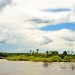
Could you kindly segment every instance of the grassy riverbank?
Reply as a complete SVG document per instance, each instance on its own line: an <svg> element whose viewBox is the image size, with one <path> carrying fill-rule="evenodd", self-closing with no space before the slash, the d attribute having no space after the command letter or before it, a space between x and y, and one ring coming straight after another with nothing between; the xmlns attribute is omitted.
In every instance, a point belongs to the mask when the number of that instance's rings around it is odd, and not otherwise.
<svg viewBox="0 0 75 75"><path fill-rule="evenodd" d="M5 59L13 61L28 61L41 62L39 61L46 62L75 62L75 54L71 53L71 54L65 51L61 54L60 55L58 51L46 51L46 53L38 53L38 49L36 52L32 51L29 52L31 53L6 53L0 52L0 59Z"/></svg>

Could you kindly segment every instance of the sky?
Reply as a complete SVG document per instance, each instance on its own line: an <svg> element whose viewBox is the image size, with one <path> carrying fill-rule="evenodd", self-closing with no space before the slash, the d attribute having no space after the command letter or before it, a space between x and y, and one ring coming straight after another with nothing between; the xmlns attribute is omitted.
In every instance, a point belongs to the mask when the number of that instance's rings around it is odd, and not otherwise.
<svg viewBox="0 0 75 75"><path fill-rule="evenodd" d="M29 50L36 50L37 48L41 51L39 52L45 52L47 50L57 50L61 52L65 50L70 51L75 51L75 0L63 0L65 1L61 0L0 0L0 51L3 52L29 52Z"/></svg>
<svg viewBox="0 0 75 75"><path fill-rule="evenodd" d="M54 31L54 30L57 31L55 30L65 29L63 28L68 29L74 31L75 31L75 23L61 23L54 25L50 25L39 28L39 29L47 31L51 31L49 30Z"/></svg>

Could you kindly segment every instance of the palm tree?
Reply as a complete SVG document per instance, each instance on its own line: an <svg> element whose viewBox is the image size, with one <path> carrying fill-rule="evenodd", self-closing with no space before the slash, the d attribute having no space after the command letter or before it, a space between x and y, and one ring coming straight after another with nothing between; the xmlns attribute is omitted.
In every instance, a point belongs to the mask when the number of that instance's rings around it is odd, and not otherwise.
<svg viewBox="0 0 75 75"><path fill-rule="evenodd" d="M46 52L47 56L49 53L48 49Z"/></svg>
<svg viewBox="0 0 75 75"><path fill-rule="evenodd" d="M46 54L46 56L49 57L49 51L47 49Z"/></svg>
<svg viewBox="0 0 75 75"><path fill-rule="evenodd" d="M74 55L74 53L75 52L71 51L71 55Z"/></svg>
<svg viewBox="0 0 75 75"><path fill-rule="evenodd" d="M50 51L50 54L53 55L58 55L60 53L57 51Z"/></svg>
<svg viewBox="0 0 75 75"><path fill-rule="evenodd" d="M30 54L32 52L30 49Z"/></svg>
<svg viewBox="0 0 75 75"><path fill-rule="evenodd" d="M67 51L65 51L64 50L63 55L67 55Z"/></svg>
<svg viewBox="0 0 75 75"><path fill-rule="evenodd" d="M36 49L36 50L38 54L39 49Z"/></svg>
<svg viewBox="0 0 75 75"><path fill-rule="evenodd" d="M32 51L31 55L34 56L34 51Z"/></svg>
<svg viewBox="0 0 75 75"><path fill-rule="evenodd" d="M67 51L68 55L70 55L70 51Z"/></svg>

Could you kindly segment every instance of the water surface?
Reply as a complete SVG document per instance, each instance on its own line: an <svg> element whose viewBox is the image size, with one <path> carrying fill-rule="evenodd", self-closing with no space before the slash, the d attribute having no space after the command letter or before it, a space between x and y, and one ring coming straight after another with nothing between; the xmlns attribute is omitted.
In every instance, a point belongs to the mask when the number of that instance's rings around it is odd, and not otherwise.
<svg viewBox="0 0 75 75"><path fill-rule="evenodd" d="M0 75L75 75L75 63L74 62L66 63L62 62L58 63L59 62L54 63L50 63L36 62L22 61L16 61L18 62L14 61L0 60Z"/></svg>

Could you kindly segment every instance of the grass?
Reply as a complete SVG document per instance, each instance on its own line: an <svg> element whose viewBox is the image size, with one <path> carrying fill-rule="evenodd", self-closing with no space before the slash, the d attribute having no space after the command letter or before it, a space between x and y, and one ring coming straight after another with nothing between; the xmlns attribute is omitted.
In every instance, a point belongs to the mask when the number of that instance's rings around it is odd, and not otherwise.
<svg viewBox="0 0 75 75"><path fill-rule="evenodd" d="M52 53L54 54L44 53L40 53L36 52L38 53L34 52L33 54L29 53L0 53L0 59L4 59L14 61L28 61L41 62L75 62L75 55L71 55L65 54L67 55L62 54L58 54ZM57 52L56 51L56 53L57 53Z"/></svg>
<svg viewBox="0 0 75 75"><path fill-rule="evenodd" d="M41 62L39 61L46 62L75 62L75 59L69 56L65 56L62 60L62 58L58 56L52 56L48 58L45 57L41 58L43 57L39 58L41 57L30 56L26 56L22 55L24 56L11 56L5 57L6 60L17 61L28 61Z"/></svg>

